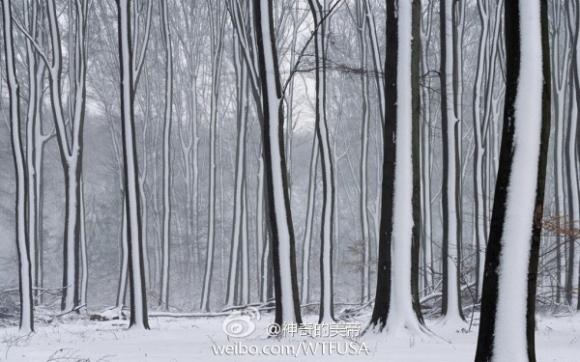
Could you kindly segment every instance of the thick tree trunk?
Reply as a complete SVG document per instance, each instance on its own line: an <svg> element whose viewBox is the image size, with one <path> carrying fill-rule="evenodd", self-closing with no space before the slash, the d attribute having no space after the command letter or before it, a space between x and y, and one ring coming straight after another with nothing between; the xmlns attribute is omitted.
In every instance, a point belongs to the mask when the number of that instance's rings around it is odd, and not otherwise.
<svg viewBox="0 0 580 362"><path fill-rule="evenodd" d="M122 135L123 140L125 201L127 224L127 236L129 260L129 268L131 307L130 327L149 329L143 253L141 218L141 202L138 191L138 168L137 149L135 139L134 102L134 90L133 53L131 45L131 7L130 0L117 0L119 48Z"/></svg>
<svg viewBox="0 0 580 362"><path fill-rule="evenodd" d="M280 325L284 323L302 323L299 302L295 256L295 240L289 200L286 161L284 153L282 98L272 11L273 3L267 0L253 0L254 22L257 44L262 95L263 116L262 135L264 162L266 199L271 241L276 306L275 317L275 322Z"/></svg>
<svg viewBox="0 0 580 362"><path fill-rule="evenodd" d="M380 331L386 328L387 332L392 333L403 328L415 332L422 330L416 286L418 281L418 270L413 268L413 263L418 261L418 241L420 220L418 204L420 178L416 173L419 167L418 139L419 111L419 74L420 39L418 31L420 16L420 1L390 0L387 2L386 47L391 50L387 53L385 65L385 115L388 115L384 127L384 153L379 254L375 303L370 324L371 328Z"/></svg>
<svg viewBox="0 0 580 362"><path fill-rule="evenodd" d="M534 344L536 283L544 196L544 192L550 123L550 68L548 32L547 1L520 1L505 2L506 72L506 96L500 160L486 259L482 301L481 320L476 357L476 362L501 361L536 361Z"/></svg>

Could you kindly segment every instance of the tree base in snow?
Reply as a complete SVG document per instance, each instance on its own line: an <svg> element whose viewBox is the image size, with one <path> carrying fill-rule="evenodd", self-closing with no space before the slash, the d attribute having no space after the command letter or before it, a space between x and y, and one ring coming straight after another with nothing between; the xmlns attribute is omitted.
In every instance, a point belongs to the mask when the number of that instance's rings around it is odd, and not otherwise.
<svg viewBox="0 0 580 362"><path fill-rule="evenodd" d="M115 307L106 310L100 313L92 314L89 315L89 320L94 321L101 321L122 320L126 320L128 317L127 313L122 310L122 307Z"/></svg>

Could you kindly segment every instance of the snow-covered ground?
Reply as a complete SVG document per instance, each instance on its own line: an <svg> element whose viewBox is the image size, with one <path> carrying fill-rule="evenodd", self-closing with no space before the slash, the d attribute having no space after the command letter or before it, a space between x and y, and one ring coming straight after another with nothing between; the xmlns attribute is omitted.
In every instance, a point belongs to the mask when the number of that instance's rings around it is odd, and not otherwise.
<svg viewBox="0 0 580 362"><path fill-rule="evenodd" d="M194 361L201 362L211 360L311 361L323 359L345 361L390 361L397 362L414 361L418 362L431 361L438 362L473 361L477 336L476 329L457 333L439 325L434 321L427 322L435 336L414 337L367 334L355 342L340 336L329 338L297 337L280 339L268 338L266 333L267 327L273 318L271 314L262 314L261 319L255 322L255 329L246 330L253 333L246 338L230 338L224 331L225 318L150 318L151 331L128 331L126 321L109 321L103 322L80 320L37 326L36 334L21 337L15 327L0 329L0 361L124 361ZM580 315L560 317L538 317L537 342L538 361L580 362ZM310 316L306 320L312 323L316 317ZM368 321L366 315L360 321ZM233 331L241 332L234 326Z"/></svg>

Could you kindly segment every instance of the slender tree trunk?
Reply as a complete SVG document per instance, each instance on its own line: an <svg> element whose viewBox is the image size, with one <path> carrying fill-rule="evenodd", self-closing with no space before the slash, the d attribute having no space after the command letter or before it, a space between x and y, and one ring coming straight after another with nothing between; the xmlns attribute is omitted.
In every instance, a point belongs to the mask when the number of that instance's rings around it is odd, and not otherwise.
<svg viewBox="0 0 580 362"><path fill-rule="evenodd" d="M244 249L242 240L247 239L242 230L243 220L245 216L244 209L245 179L245 156L246 134L247 112L247 68L242 61L237 40L234 40L234 61L237 83L237 128L238 132L236 150L235 182L234 199L234 216L232 233L226 301L226 305L235 305L235 287L239 284L241 276L236 273L239 262L240 248Z"/></svg>
<svg viewBox="0 0 580 362"><path fill-rule="evenodd" d="M317 174L319 153L318 142L318 138L314 135L312 142L310 157L309 176L308 192L306 209L305 228L302 246L302 258L301 289L302 303L305 304L310 301L310 258L312 239L314 224L314 213L316 189L316 178Z"/></svg>
<svg viewBox="0 0 580 362"><path fill-rule="evenodd" d="M172 116L173 90L173 54L168 16L167 1L161 1L161 15L162 21L166 68L165 69L165 107L163 137L163 227L161 289L159 304L163 310L168 310L169 292L170 254L171 232L171 176L172 172L171 167L171 138Z"/></svg>
<svg viewBox="0 0 580 362"><path fill-rule="evenodd" d="M427 74L429 71L429 46L432 38L433 18L433 1L429 1L425 17L421 19L421 43L422 47L420 63L420 72L427 87L421 87L420 93L421 97L420 101L421 105L420 148L420 167L421 183L420 187L421 197L421 240L420 242L422 255L423 275L422 285L424 289L434 287L434 279L432 271L433 265L433 258L431 244L431 238L432 230L431 221L432 217L431 198L431 135L430 118L431 120L430 88L431 81Z"/></svg>
<svg viewBox="0 0 580 362"><path fill-rule="evenodd" d="M216 25L213 13L210 17L212 19L211 42L212 55L211 76L212 81L210 107L209 164L209 202L208 233L206 259L203 285L201 302L200 307L202 311L210 311L210 294L213 269L213 263L215 248L215 235L216 185L216 138L217 118L219 95L219 83L221 72L221 63L223 52L223 37L224 27L222 23Z"/></svg>
<svg viewBox="0 0 580 362"><path fill-rule="evenodd" d="M571 120L576 126L576 131L574 134L575 139L572 146L570 144L569 153L574 151L574 155L569 156L574 164L573 167L576 171L572 176L575 185L572 191L572 198L576 195L575 199L572 202L572 207L574 210L572 220L575 226L580 216L580 207L578 198L578 194L580 193L578 181L578 160L580 160L580 147L577 145L580 140L580 127L578 127L578 121L580 116L580 112L578 109L578 104L580 104L580 58L579 54L580 50L580 3L576 0L574 3L574 11L571 15L573 20L569 22L574 24L574 38L572 55L573 61L571 66L574 85L574 91L575 99L571 102L575 103L576 116L575 119ZM580 292L580 263L579 263L577 291L578 289ZM577 305L577 310L580 311L580 296L578 296ZM569 132L572 135L572 126ZM569 267L574 268L573 264Z"/></svg>
<svg viewBox="0 0 580 362"><path fill-rule="evenodd" d="M309 4L315 25L319 27L314 34L315 61L316 75L315 130L320 154L322 174L323 196L321 231L320 269L321 275L321 297L319 317L319 323L334 321L333 300L333 293L332 254L333 246L335 187L333 159L326 111L326 51L325 47L326 27L324 18L324 6L317 0L309 0Z"/></svg>
<svg viewBox="0 0 580 362"><path fill-rule="evenodd" d="M380 76L383 72L380 51L377 34L377 31L375 23L374 16L369 0L364 0L364 7L365 13L368 23L368 27L367 27L369 36L372 59L374 67L375 77L374 77L378 93L379 111L381 122L383 125L385 122L385 116L384 111L386 102L385 97L384 82Z"/></svg>
<svg viewBox="0 0 580 362"><path fill-rule="evenodd" d="M37 288L41 287L42 272L41 261L40 229L39 200L41 196L39 185L41 181L40 172L42 156L38 159L37 155L42 155L43 142L44 138L41 132L41 114L44 76L45 67L34 51L32 42L26 38L26 51L28 83L28 104L26 122L26 159L27 185L27 229L31 262L32 285ZM33 1L24 3L24 25L31 35L38 40L37 24L38 20L38 4ZM40 303L41 294L37 291L34 296L36 303Z"/></svg>
<svg viewBox="0 0 580 362"><path fill-rule="evenodd" d="M486 47L489 30L489 3L481 0L478 4L478 11L481 23L481 33L479 41L479 45L473 97L473 119L474 141L475 145L474 150L473 174L474 194L474 224L475 270L476 296L478 300L481 293L482 280L483 276L482 247L486 244L485 231L486 226L483 221L484 217L484 190L482 173L483 169L483 155L485 151L483 148L482 129L482 119L481 104L484 78L484 71L489 62L485 58L487 54Z"/></svg>
<svg viewBox="0 0 580 362"><path fill-rule="evenodd" d="M361 74L362 125L361 126L361 159L359 172L361 185L360 192L360 202L359 209L361 225L362 264L361 267L361 294L360 299L363 303L370 299L370 267L371 248L368 211L368 144L370 117L369 82L366 74ZM367 41L365 34L368 24L367 20L365 16L362 1L356 3L358 37L360 50L360 59L361 69L367 69Z"/></svg>
<svg viewBox="0 0 580 362"><path fill-rule="evenodd" d="M19 102L20 94L16 71L14 47L14 39L11 0L2 0L3 34L9 102L10 131L12 152L15 168L16 179L15 206L15 235L18 257L18 264L20 308L20 330L25 333L32 332L34 328L32 286L31 264L29 244L26 223L27 178L24 152L20 137L21 128Z"/></svg>
<svg viewBox="0 0 580 362"><path fill-rule="evenodd" d="M571 73L569 105L568 124L566 139L566 152L565 152L567 188L567 227L570 231L575 229L579 214L579 199L577 174L576 141L578 114L578 107L575 101L574 78ZM568 250L566 268L565 293L566 304L573 306L573 294L575 287L575 279L576 271L575 265L576 259L575 246L576 240L574 236L568 235L566 241L568 245Z"/></svg>
<svg viewBox="0 0 580 362"><path fill-rule="evenodd" d="M455 32L453 28L454 22L453 18L454 0L440 0L440 7L441 71L440 69L441 87L442 132L443 166L442 206L443 214L442 267L443 288L442 315L446 323L455 324L463 321L463 314L461 305L460 286L460 242L458 233L460 226L458 188L457 181L461 166L458 162L458 125L459 121L455 112L456 93L455 61L453 48Z"/></svg>
<svg viewBox="0 0 580 362"><path fill-rule="evenodd" d="M81 179L80 190L80 240L79 245L80 251L80 267L81 271L80 276L79 305L80 308L87 309L88 279L89 281L88 261L87 240L86 236L85 213L84 182Z"/></svg>

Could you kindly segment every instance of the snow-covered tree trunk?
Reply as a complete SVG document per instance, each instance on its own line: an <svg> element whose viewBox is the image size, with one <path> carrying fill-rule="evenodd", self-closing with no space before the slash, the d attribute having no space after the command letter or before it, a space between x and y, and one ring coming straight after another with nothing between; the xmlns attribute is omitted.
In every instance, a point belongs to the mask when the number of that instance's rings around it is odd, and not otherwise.
<svg viewBox="0 0 580 362"><path fill-rule="evenodd" d="M312 145L310 154L308 188L305 223L305 228L302 246L302 262L301 285L301 302L304 304L308 303L310 299L310 258L312 239L314 224L314 213L316 189L316 178L317 174L319 153L318 138L314 134L312 141Z"/></svg>
<svg viewBox="0 0 580 362"><path fill-rule="evenodd" d="M163 40L165 51L165 105L163 135L163 221L162 261L161 282L160 305L163 310L168 310L169 290L170 254L171 232L171 185L172 187L171 146L172 110L173 98L173 51L171 41L171 35L168 17L167 1L161 1L161 16L163 32Z"/></svg>
<svg viewBox="0 0 580 362"><path fill-rule="evenodd" d="M371 328L381 332L384 328L389 334L404 328L412 333L419 332L422 328L413 299L412 282L412 252L415 235L413 206L418 202L413 196L414 186L419 183L419 178L413 175L418 165L418 160L412 159L419 156L417 152L413 152L413 144L418 145L418 129L419 111L419 65L420 39L418 31L420 15L420 1L391 0L387 2L387 24L386 45L388 49L385 64L385 115L388 115L384 128L384 150L380 237L375 303L370 324Z"/></svg>
<svg viewBox="0 0 580 362"><path fill-rule="evenodd" d="M216 135L219 94L220 89L219 84L221 74L221 70L223 50L223 42L225 27L225 16L221 14L221 8L216 9L211 9L212 13L210 16L211 29L210 33L212 58L211 62L211 79L212 81L210 101L209 170L209 190L208 195L209 201L208 214L208 232L205 267L200 308L204 311L210 311L210 293L212 278L215 247L215 236L216 190Z"/></svg>
<svg viewBox="0 0 580 362"><path fill-rule="evenodd" d="M263 116L262 135L264 161L266 197L272 256L276 305L275 322L280 325L284 323L302 323L299 302L295 256L295 240L289 200L286 161L284 153L283 134L283 128L284 118L282 110L282 100L280 78L278 64L272 8L273 4L267 0L253 0L253 9L262 97Z"/></svg>
<svg viewBox="0 0 580 362"><path fill-rule="evenodd" d="M285 148L288 170L289 195L292 202L293 172L293 137L295 124L294 121L294 110L295 88L295 77L292 76L289 81L286 94L285 93L286 109L285 142ZM294 1L293 7L289 15L292 19L292 29L289 53L290 51L289 64L291 65L295 65L297 56L300 56L297 51L297 43L299 36L300 27L304 18L299 12L300 6L300 1Z"/></svg>
<svg viewBox="0 0 580 362"><path fill-rule="evenodd" d="M489 62L486 58L489 29L489 3L481 0L478 4L478 12L481 23L481 32L479 42L478 54L473 97L473 114L474 146L473 177L474 209L474 228L475 268L475 279L477 296L481 295L481 289L483 273L482 251L486 243L485 230L486 226L483 221L484 217L484 204L483 167L483 153L484 155L482 128L482 117L481 106L484 88L484 71Z"/></svg>
<svg viewBox="0 0 580 362"><path fill-rule="evenodd" d="M440 0L440 35L441 61L440 77L441 81L442 143L443 170L442 183L443 238L442 243L442 265L443 291L442 314L445 323L452 325L459 323L463 320L459 285L460 267L459 212L460 212L457 181L461 166L458 161L458 129L458 120L456 112L456 72L454 44L457 33L454 27L454 0Z"/></svg>
<svg viewBox="0 0 580 362"><path fill-rule="evenodd" d="M27 196L27 229L31 262L32 288L42 288L42 264L41 225L40 204L41 192L40 183L42 182L41 175L43 147L47 137L41 133L42 122L41 113L45 69L45 65L36 54L31 40L26 38L26 50L28 85L28 104L26 116L26 148ZM24 11L24 27L38 42L38 2L25 2ZM35 295L35 303L40 303L42 294L37 291Z"/></svg>
<svg viewBox="0 0 580 362"><path fill-rule="evenodd" d="M71 21L75 29L67 50L69 57L69 98L68 102L69 114L65 117L63 94L62 63L63 53L56 4L54 0L47 1L48 32L51 51L51 60L49 64L47 55L36 45L36 50L48 67L50 96L60 156L64 171L65 203L64 244L63 292L61 306L62 311L72 311L79 305L80 269L79 263L80 251L79 243L81 227L80 188L82 173L83 134L86 100L86 93L87 33L88 29L87 18L89 9L87 1L78 1L73 4L75 17Z"/></svg>
<svg viewBox="0 0 580 362"><path fill-rule="evenodd" d="M369 36L371 56L374 67L375 77L374 77L377 89L379 105L378 105L381 122L384 124L385 120L385 116L384 112L385 106L385 95L384 82L380 76L383 71L379 43L378 44L377 29L375 23L374 14L370 4L369 0L364 0L364 9L368 24L367 28Z"/></svg>
<svg viewBox="0 0 580 362"><path fill-rule="evenodd" d="M80 191L80 200L79 198L80 206L80 229L79 233L80 237L79 243L80 265L79 298L79 307L86 311L87 307L88 283L89 276L88 263L88 256L87 243L85 219L85 209L84 186L84 182L81 178Z"/></svg>
<svg viewBox="0 0 580 362"><path fill-rule="evenodd" d="M432 247L432 218L431 195L431 181L432 183L431 170L432 155L431 148L431 119L433 118L430 97L431 78L427 78L423 81L428 83L427 87L421 87L421 116L422 116L420 133L421 141L420 151L421 167L420 171L421 179L421 209L422 213L421 218L422 223L421 234L421 243L424 273L423 274L423 287L434 287L434 273L431 272L434 267L434 261ZM421 21L421 42L422 46L421 57L421 75L426 78L429 71L429 49L432 38L433 20L434 6L433 1L429 1L426 14Z"/></svg>
<svg viewBox="0 0 580 362"><path fill-rule="evenodd" d="M248 83L247 70L240 53L238 40L234 39L233 45L234 53L234 64L236 76L237 102L237 135L236 154L235 177L233 224L229 264L229 269L227 285L226 304L230 306L236 305L235 296L236 286L240 284L241 276L237 274L239 259L241 245L243 240L247 242L247 238L242 229L244 214L244 195L246 191L245 168L246 129L247 117L247 91Z"/></svg>
<svg viewBox="0 0 580 362"><path fill-rule="evenodd" d="M570 89L567 81L570 67L570 47L567 46L569 33L565 21L567 21L565 10L566 6L559 2L555 2L551 14L552 20L551 39L552 49L551 56L552 100L554 116L554 135L553 148L555 216L560 227L565 227L566 202L565 197L565 170L564 159L565 155L564 148L566 128L565 122L566 116L566 103ZM555 236L556 247L555 257L556 265L556 302L561 302L565 276L565 267L563 263L565 259L565 236L557 232Z"/></svg>
<svg viewBox="0 0 580 362"><path fill-rule="evenodd" d="M574 11L569 11L571 17L570 24L574 24L574 33L571 70L572 70L573 88L574 99L571 101L574 105L575 115L571 115L569 135L573 140L569 146L568 151L570 166L573 171L570 172L572 188L571 193L570 208L572 227L577 227L577 222L580 215L579 185L577 176L580 171L578 168L578 162L580 159L580 147L578 147L580 128L578 124L579 111L578 106L580 99L580 7L580 3L574 0ZM580 290L580 262L577 270L571 270L570 273L576 273L577 283L577 290ZM577 299L577 310L580 310L580 295ZM569 268L575 269L574 263ZM574 283L574 277L572 277L571 283ZM573 239L572 243L576 242Z"/></svg>
<svg viewBox="0 0 580 362"><path fill-rule="evenodd" d="M245 183L242 198L242 212L241 235L241 272L240 305L248 305L250 301L250 261L249 256L248 227L247 192L247 187Z"/></svg>
<svg viewBox="0 0 580 362"><path fill-rule="evenodd" d="M319 323L334 321L333 301L332 250L333 246L335 187L333 159L329 134L326 107L326 51L325 46L326 28L324 16L324 8L318 0L310 0L308 1L316 29L314 33L315 65L316 80L315 85L316 90L315 115L315 130L318 141L322 173L323 196L321 226L321 241L320 262L321 284L321 295L319 319Z"/></svg>
<svg viewBox="0 0 580 362"><path fill-rule="evenodd" d="M362 260L361 271L361 292L360 299L363 303L369 300L370 296L370 260L371 254L370 231L368 208L368 145L370 119L371 113L370 109L369 88L369 82L366 74L361 73L361 102L362 114L361 118L362 122L361 127L361 158L359 172L361 185L360 190L360 199L359 208L361 227ZM368 61L366 32L368 25L368 21L365 15L362 2L356 2L356 23L360 53L360 65L361 69L366 69Z"/></svg>
<svg viewBox="0 0 580 362"><path fill-rule="evenodd" d="M127 237L129 260L129 268L131 307L130 327L149 329L143 253L141 218L141 202L138 190L138 163L135 133L134 108L134 87L133 50L131 44L131 5L130 0L117 0L119 47L120 83L121 105L121 113L124 166L125 208L127 224Z"/></svg>
<svg viewBox="0 0 580 362"><path fill-rule="evenodd" d="M499 361L536 361L534 344L536 283L542 218L550 120L550 68L548 32L547 1L505 1L506 77L505 108L498 175L486 258L479 335L475 362Z"/></svg>
<svg viewBox="0 0 580 362"><path fill-rule="evenodd" d="M570 230L574 230L577 226L579 211L578 169L577 165L578 161L576 154L576 143L578 123L578 105L575 99L576 93L574 89L574 78L572 73L571 80L569 81L570 87L568 126L566 137L566 149L565 154L566 170L567 202L566 206L567 212L567 223L566 227ZM566 266L565 293L565 299L567 304L573 306L573 295L576 284L576 247L575 249L576 238L568 234L566 242L568 246L568 250ZM577 57L573 54L573 58Z"/></svg>
<svg viewBox="0 0 580 362"><path fill-rule="evenodd" d="M497 135L498 133L499 122L496 116L500 114L494 112L494 92L501 94L503 93L497 88L496 83L503 86L503 81L498 82L496 74L498 73L498 51L503 47L500 38L502 24L503 4L505 0L501 0L495 4L495 11L493 17L493 27L490 23L486 59L489 63L486 68L484 79L486 83L484 87L483 98L483 113L482 117L483 121L481 138L483 139L483 169L482 173L483 183L483 221L485 237L486 242L488 239L488 231L490 222L491 208L491 204L493 201L493 190L497 171L496 167L497 163L497 153L499 152L498 139ZM498 102L503 101L499 98ZM483 247L482 255L485 249Z"/></svg>
<svg viewBox="0 0 580 362"><path fill-rule="evenodd" d="M16 72L14 45L14 37L11 2L10 0L3 0L2 6L4 49L9 100L9 117L11 144L16 176L15 205L15 235L18 257L18 265L20 308L20 330L25 333L34 331L32 284L31 263L26 221L27 177L25 165L25 155L20 137L21 126L19 100L20 92Z"/></svg>
<svg viewBox="0 0 580 362"><path fill-rule="evenodd" d="M257 256L260 261L259 282L260 288L260 302L266 302L269 298L270 294L271 266L271 253L270 244L265 231L264 213L265 209L265 202L264 198L265 194L264 181L264 160L261 149L258 158L257 191L256 204L256 235L257 245L260 252Z"/></svg>

